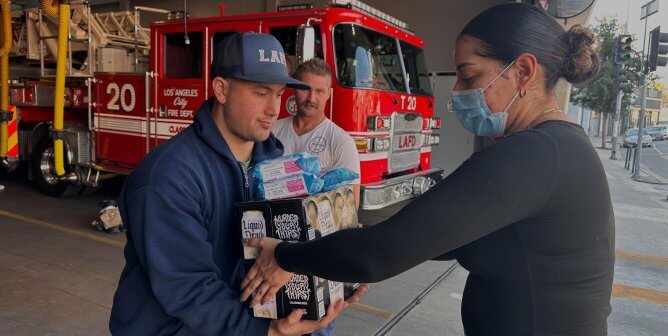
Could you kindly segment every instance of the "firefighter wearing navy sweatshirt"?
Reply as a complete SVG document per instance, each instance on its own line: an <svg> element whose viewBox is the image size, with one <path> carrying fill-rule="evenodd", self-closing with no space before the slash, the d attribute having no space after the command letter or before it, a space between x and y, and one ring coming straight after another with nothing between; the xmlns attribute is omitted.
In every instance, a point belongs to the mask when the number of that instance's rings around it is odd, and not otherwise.
<svg viewBox="0 0 668 336"><path fill-rule="evenodd" d="M240 293L242 250L239 225L233 221L233 203L253 199L256 192L248 172L257 162L282 156L283 146L269 133L279 114L281 96L286 87L307 89L308 85L288 76L282 47L274 37L264 34L245 33L232 35L216 46L211 69L211 86L215 96L203 103L196 113L193 124L149 153L127 179L120 196L119 206L127 232L127 242L124 252L126 263L114 298L109 327L113 335L300 335L324 327L350 303L358 300L362 293L347 302L340 301L330 306L327 317L319 322L301 320L301 311L297 310L284 319L271 321L252 317L246 303L241 302Z"/></svg>

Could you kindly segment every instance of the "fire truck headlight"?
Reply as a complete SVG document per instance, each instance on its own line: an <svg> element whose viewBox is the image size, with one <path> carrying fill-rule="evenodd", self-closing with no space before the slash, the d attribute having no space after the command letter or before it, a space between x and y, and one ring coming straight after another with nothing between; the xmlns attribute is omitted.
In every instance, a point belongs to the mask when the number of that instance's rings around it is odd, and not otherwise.
<svg viewBox="0 0 668 336"><path fill-rule="evenodd" d="M432 129L440 129L441 127L441 119L439 118L432 118L431 121L431 125L430 125Z"/></svg>
<svg viewBox="0 0 668 336"><path fill-rule="evenodd" d="M369 151L371 148L370 143L370 139L356 139L355 142L356 146L358 150L367 151Z"/></svg>
<svg viewBox="0 0 668 336"><path fill-rule="evenodd" d="M390 149L390 139L388 138L374 138L373 141L373 150L376 152L382 151L386 151Z"/></svg>
<svg viewBox="0 0 668 336"><path fill-rule="evenodd" d="M440 135L438 134L425 134L423 138L423 145L425 146L429 146L438 145L440 142Z"/></svg>
<svg viewBox="0 0 668 336"><path fill-rule="evenodd" d="M423 121L423 127L421 127L425 130L436 129L440 129L441 127L441 119L437 117L432 117L434 118L424 118Z"/></svg>
<svg viewBox="0 0 668 336"><path fill-rule="evenodd" d="M432 145L439 145L440 143L440 135L436 134L432 134L431 141Z"/></svg>
<svg viewBox="0 0 668 336"><path fill-rule="evenodd" d="M391 118L389 117L373 116L367 118L367 129L370 130L389 130L391 127Z"/></svg>

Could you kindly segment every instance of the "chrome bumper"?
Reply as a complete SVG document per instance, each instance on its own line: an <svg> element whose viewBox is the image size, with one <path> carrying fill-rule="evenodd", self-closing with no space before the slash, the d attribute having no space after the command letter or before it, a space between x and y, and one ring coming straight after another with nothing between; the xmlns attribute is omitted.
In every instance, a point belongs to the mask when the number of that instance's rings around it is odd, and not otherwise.
<svg viewBox="0 0 668 336"><path fill-rule="evenodd" d="M434 185L443 179L443 170L439 168L433 168L426 171L421 171L416 173L400 176L390 179L368 184L361 185L361 197L360 208L364 210L375 210L406 200L417 197L428 190Z"/></svg>

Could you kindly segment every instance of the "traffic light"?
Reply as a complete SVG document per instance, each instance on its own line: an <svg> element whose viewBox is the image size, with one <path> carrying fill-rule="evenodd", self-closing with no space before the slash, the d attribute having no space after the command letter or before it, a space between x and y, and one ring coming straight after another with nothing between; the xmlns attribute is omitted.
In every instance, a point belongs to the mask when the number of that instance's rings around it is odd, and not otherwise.
<svg viewBox="0 0 668 336"><path fill-rule="evenodd" d="M617 90L626 90L629 86L628 82L627 71L624 65L619 65L615 67L615 84L617 88Z"/></svg>
<svg viewBox="0 0 668 336"><path fill-rule="evenodd" d="M660 33L660 25L650 32L650 47L648 63L649 72L657 70L657 66L666 66L668 63L668 33Z"/></svg>
<svg viewBox="0 0 668 336"><path fill-rule="evenodd" d="M619 35L616 42L615 55L615 63L620 65L627 64L630 60L632 51L631 44L633 41L632 35Z"/></svg>

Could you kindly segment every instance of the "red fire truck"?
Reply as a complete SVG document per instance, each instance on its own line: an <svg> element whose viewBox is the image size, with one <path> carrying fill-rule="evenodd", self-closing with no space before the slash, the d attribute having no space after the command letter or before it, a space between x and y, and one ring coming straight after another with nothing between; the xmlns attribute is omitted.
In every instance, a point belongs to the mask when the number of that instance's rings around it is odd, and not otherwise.
<svg viewBox="0 0 668 336"><path fill-rule="evenodd" d="M220 16L189 19L184 12L171 12L168 20L154 22L145 31L147 43L124 41L127 52L120 56L134 72L105 71L104 62L115 53L97 48L95 58L97 69L83 76L69 76L66 81L65 120L66 137L65 146L66 176L57 176L54 171L52 142L48 128L52 117L52 84L43 80L33 82L23 81L11 87L12 104L17 106L19 159L30 161L31 176L41 191L58 196L75 194L85 187L96 187L100 180L112 175L129 173L148 152L192 123L193 115L202 102L211 95L209 67L215 45L232 32L249 31L268 33L277 37L284 47L291 70L300 62L313 56L323 58L331 67L333 75L333 93L326 115L355 139L361 159L362 209L377 209L421 194L442 179L442 170L431 167L431 148L439 143L439 135L432 131L440 127L440 119L434 117L434 101L424 57L423 42L404 23L358 1L331 0L326 6L296 5L279 7L277 12L231 16L225 16L223 5ZM286 92L283 97L281 118L295 112L294 93ZM70 71L77 68L76 55L69 62ZM80 61L80 70L94 59ZM138 21L131 30L138 35ZM143 60L148 69L141 69Z"/></svg>

